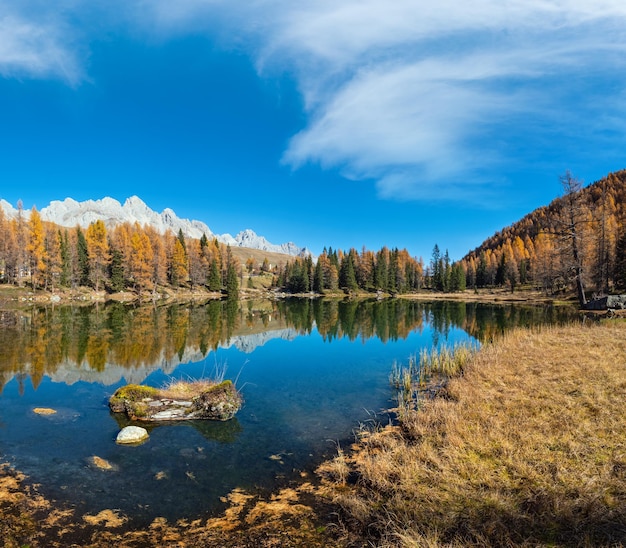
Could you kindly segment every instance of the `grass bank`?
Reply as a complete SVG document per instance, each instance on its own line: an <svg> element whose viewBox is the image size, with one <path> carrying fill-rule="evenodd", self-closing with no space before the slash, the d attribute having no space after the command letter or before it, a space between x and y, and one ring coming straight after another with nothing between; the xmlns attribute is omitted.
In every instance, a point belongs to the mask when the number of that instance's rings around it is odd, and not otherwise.
<svg viewBox="0 0 626 548"><path fill-rule="evenodd" d="M620 322L514 331L478 352L464 368L462 376L450 380L442 396L421 402L419 410L406 413L400 426L367 435L360 444L360 450L350 456L342 455L321 467L334 501L343 508L348 527L377 546L623 546L626 540L626 322Z"/></svg>

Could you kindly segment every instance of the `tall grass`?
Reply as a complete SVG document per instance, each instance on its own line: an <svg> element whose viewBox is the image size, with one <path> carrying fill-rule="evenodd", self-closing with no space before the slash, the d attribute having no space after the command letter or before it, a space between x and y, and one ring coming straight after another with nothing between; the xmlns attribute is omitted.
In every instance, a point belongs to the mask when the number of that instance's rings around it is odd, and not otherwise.
<svg viewBox="0 0 626 548"><path fill-rule="evenodd" d="M433 396L444 386L449 378L461 375L469 362L478 350L476 344L469 342L464 342L451 345L443 345L437 348L421 350L417 359L413 356L409 357L407 365L400 365L394 361L389 377L390 383L397 391L397 397L398 405L397 410L400 420L404 419L408 413L419 408L421 398Z"/></svg>
<svg viewBox="0 0 626 548"><path fill-rule="evenodd" d="M357 453L342 456L342 473L359 478L357 484L330 490L344 511L344 522L354 531L359 531L373 546L432 547L455 546L626 546L626 323L604 325L586 326L577 325L547 328L540 331L516 330L461 361L457 370L463 373L447 380L444 398L420 398L419 408L406 409L400 427L388 428L364 438ZM432 364L433 370L451 372L453 360L446 351L418 359Z"/></svg>

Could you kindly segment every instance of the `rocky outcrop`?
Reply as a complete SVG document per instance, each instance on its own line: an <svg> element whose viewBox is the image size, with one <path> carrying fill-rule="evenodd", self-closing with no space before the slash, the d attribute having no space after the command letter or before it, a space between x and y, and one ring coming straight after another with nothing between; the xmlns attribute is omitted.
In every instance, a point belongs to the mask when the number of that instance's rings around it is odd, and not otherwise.
<svg viewBox="0 0 626 548"><path fill-rule="evenodd" d="M590 301L585 305L585 310L622 310L626 309L626 295L610 295L597 298Z"/></svg>
<svg viewBox="0 0 626 548"><path fill-rule="evenodd" d="M210 383L205 381L189 383L178 383L174 386L161 390L151 387L140 385L129 385L119 388L109 400L109 406L112 411L118 413L125 413L131 420L148 421L212 420L226 421L234 417L241 407L243 402L240 394L230 380L226 380L219 383Z"/></svg>

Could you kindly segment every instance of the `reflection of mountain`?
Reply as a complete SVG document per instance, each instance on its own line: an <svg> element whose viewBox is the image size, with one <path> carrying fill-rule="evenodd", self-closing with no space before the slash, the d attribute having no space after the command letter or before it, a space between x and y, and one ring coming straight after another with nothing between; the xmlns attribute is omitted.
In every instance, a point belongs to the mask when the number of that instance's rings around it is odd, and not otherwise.
<svg viewBox="0 0 626 548"><path fill-rule="evenodd" d="M70 385L80 381L92 383L96 382L108 386L116 384L123 379L127 383L134 383L139 384L153 372L159 370L169 376L180 364L200 361L206 358L208 354L203 354L199 348L186 347L182 354L167 359L164 354L153 362L130 368L117 363L107 362L102 370L95 370L85 361L79 364L69 361L59 363L56 369L47 376L54 382L58 382ZM219 344L219 348L226 348L235 347L242 352L249 353L273 339L292 340L298 336L298 332L292 328L288 328L247 335L239 335L231 337L229 341ZM31 364L25 364L24 370L20 373L31 376ZM9 382L12 378L6 378L4 383Z"/></svg>
<svg viewBox="0 0 626 548"><path fill-rule="evenodd" d="M298 335L298 331L292 328L288 328L275 331L268 331L256 334L233 336L230 340L228 345L219 345L226 347L234 346L239 350L245 353L251 353L257 348L264 345L269 341L273 339L280 339L290 341L295 339Z"/></svg>

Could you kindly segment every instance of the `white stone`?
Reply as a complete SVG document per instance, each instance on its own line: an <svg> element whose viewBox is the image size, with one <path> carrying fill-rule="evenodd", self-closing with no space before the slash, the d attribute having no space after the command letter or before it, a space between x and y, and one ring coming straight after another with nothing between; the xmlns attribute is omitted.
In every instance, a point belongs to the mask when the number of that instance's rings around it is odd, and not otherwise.
<svg viewBox="0 0 626 548"><path fill-rule="evenodd" d="M128 444L137 443L141 442L145 440L149 437L147 430L144 428L136 426L127 426L122 429L117 435L116 442L120 444Z"/></svg>

